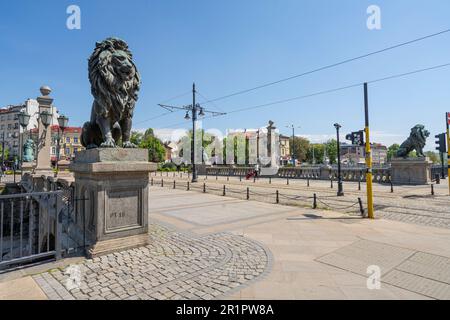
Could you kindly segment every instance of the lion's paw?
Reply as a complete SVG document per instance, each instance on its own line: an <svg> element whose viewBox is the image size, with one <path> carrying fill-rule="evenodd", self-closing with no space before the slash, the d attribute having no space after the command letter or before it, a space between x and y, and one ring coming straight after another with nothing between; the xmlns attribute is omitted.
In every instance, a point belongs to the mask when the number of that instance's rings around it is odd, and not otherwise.
<svg viewBox="0 0 450 320"><path fill-rule="evenodd" d="M108 139L100 145L100 148L115 148L116 146L116 145L115 141L111 138Z"/></svg>
<svg viewBox="0 0 450 320"><path fill-rule="evenodd" d="M129 141L125 141L123 144L123 148L137 148L137 146L131 142Z"/></svg>

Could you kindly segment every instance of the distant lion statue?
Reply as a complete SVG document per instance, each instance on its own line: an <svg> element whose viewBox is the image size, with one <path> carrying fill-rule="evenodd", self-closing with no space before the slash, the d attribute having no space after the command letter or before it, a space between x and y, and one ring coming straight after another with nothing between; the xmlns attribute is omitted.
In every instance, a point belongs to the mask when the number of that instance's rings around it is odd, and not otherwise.
<svg viewBox="0 0 450 320"><path fill-rule="evenodd" d="M91 84L91 92L94 98L91 113L90 121L85 123L82 129L81 138L82 145L88 149L100 147L101 148L112 148L117 146L121 137L123 148L135 148L136 146L130 141L133 111L137 100L140 87L140 75L135 65L132 60L132 55L128 48L128 45L123 40L116 38L108 38L101 42L97 42L94 51L89 59L88 69L89 73L89 80Z"/></svg>
<svg viewBox="0 0 450 320"><path fill-rule="evenodd" d="M411 130L410 136L402 143L396 155L399 157L407 158L410 152L416 150L418 157L425 157L424 152L423 154L423 149L426 143L426 139L430 136L430 132L425 129L424 125L417 124L419 125L414 126Z"/></svg>

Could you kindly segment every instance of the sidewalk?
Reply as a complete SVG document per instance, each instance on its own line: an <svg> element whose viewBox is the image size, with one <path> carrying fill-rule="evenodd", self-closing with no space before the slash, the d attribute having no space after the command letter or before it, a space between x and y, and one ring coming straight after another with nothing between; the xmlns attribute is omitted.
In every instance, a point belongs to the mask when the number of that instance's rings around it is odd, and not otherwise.
<svg viewBox="0 0 450 320"><path fill-rule="evenodd" d="M152 245L141 250L129 251L93 261L85 260L79 265L89 271L84 288L67 292L64 288L64 269L41 273L24 279L18 296L8 295L18 284L0 276L0 300L10 297L35 299L42 297L41 290L50 298L111 299L317 299L450 299L450 230L379 219L367 220L335 212L292 207L159 187L151 187L150 192L150 213ZM367 286L367 268L374 265L381 269L381 290L369 290ZM130 278L122 279L124 273ZM56 268L50 264L47 269ZM123 265L120 261L130 261Z"/></svg>
<svg viewBox="0 0 450 320"><path fill-rule="evenodd" d="M241 200L211 195L154 187L151 191L152 197L160 201L151 205L152 211L151 218L174 225L178 228L199 234L228 231L258 241L269 249L272 254L271 272L263 279L250 286L228 296L234 299L422 299L433 298L450 299L450 230L379 219L373 220L364 220L333 212L273 205L265 203ZM371 265L378 265L382 268L381 290L367 290L367 267ZM415 268L415 259L421 256L423 252L428 253L428 261L422 263L426 268ZM205 207L203 201L218 201ZM436 273L440 274L441 278L436 279Z"/></svg>

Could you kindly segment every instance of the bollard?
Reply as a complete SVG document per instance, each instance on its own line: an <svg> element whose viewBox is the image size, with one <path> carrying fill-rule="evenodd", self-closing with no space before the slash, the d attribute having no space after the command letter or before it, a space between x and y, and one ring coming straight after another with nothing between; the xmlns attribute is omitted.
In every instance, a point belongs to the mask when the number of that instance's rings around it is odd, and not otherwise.
<svg viewBox="0 0 450 320"><path fill-rule="evenodd" d="M276 190L276 202L278 205L279 201L279 192L280 191Z"/></svg>
<svg viewBox="0 0 450 320"><path fill-rule="evenodd" d="M317 196L315 192L313 195L313 209L317 209Z"/></svg>
<svg viewBox="0 0 450 320"><path fill-rule="evenodd" d="M246 192L246 199L249 200L249 187L247 187Z"/></svg>
<svg viewBox="0 0 450 320"><path fill-rule="evenodd" d="M307 182L307 187L310 187L310 181L308 177Z"/></svg>
<svg viewBox="0 0 450 320"><path fill-rule="evenodd" d="M218 180L218 174L216 174L216 180Z"/></svg>
<svg viewBox="0 0 450 320"><path fill-rule="evenodd" d="M331 183L330 187L333 188L333 180L331 177L330 181Z"/></svg>
<svg viewBox="0 0 450 320"><path fill-rule="evenodd" d="M161 179L161 187L165 186L164 185L164 181L165 180Z"/></svg>
<svg viewBox="0 0 450 320"><path fill-rule="evenodd" d="M359 177L358 182L358 190L361 191L361 180Z"/></svg>
<svg viewBox="0 0 450 320"><path fill-rule="evenodd" d="M187 191L190 191L190 183L191 182L187 181Z"/></svg>
<svg viewBox="0 0 450 320"><path fill-rule="evenodd" d="M151 186L155 185L154 184L153 178L151 178Z"/></svg>
<svg viewBox="0 0 450 320"><path fill-rule="evenodd" d="M203 186L203 193L206 193L206 183L204 183Z"/></svg>
<svg viewBox="0 0 450 320"><path fill-rule="evenodd" d="M270 178L269 176L269 184L271 184L272 180L271 176Z"/></svg>
<svg viewBox="0 0 450 320"><path fill-rule="evenodd" d="M289 178L287 178L286 184L289 185Z"/></svg>
<svg viewBox="0 0 450 320"><path fill-rule="evenodd" d="M169 172L167 171L166 173L166 177L168 177L169 176Z"/></svg>
<svg viewBox="0 0 450 320"><path fill-rule="evenodd" d="M431 184L431 195L435 196L433 195L435 195L434 188L434 184Z"/></svg>
<svg viewBox="0 0 450 320"><path fill-rule="evenodd" d="M160 175L162 178L162 172L161 170Z"/></svg>
<svg viewBox="0 0 450 320"><path fill-rule="evenodd" d="M239 178L240 183L242 180L242 175L240 173Z"/></svg>
<svg viewBox="0 0 450 320"><path fill-rule="evenodd" d="M173 183L173 189L176 189L176 180L174 180Z"/></svg>
<svg viewBox="0 0 450 320"><path fill-rule="evenodd" d="M256 175L254 175L253 179L253 183L256 183Z"/></svg>
<svg viewBox="0 0 450 320"><path fill-rule="evenodd" d="M435 178L437 186L439 184L440 184L441 175L438 173L436 175L435 173Z"/></svg>
<svg viewBox="0 0 450 320"><path fill-rule="evenodd" d="M227 186L223 185L223 194L221 195L226 196L226 187Z"/></svg>
<svg viewBox="0 0 450 320"><path fill-rule="evenodd" d="M392 181L390 181L391 194L392 193L394 193L394 189Z"/></svg>
<svg viewBox="0 0 450 320"><path fill-rule="evenodd" d="M364 210L361 198L358 198L358 201L360 210L361 216L364 216Z"/></svg>

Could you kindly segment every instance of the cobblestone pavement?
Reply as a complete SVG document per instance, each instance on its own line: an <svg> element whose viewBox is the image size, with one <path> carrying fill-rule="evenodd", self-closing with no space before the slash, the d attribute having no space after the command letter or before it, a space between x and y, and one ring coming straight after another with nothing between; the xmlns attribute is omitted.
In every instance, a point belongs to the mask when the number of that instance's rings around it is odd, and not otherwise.
<svg viewBox="0 0 450 320"><path fill-rule="evenodd" d="M198 184L190 184L190 190L203 192L203 184L205 182L207 193L223 195L223 186L226 185L226 196L242 199L246 199L246 188L249 187L251 200L273 203L276 203L276 190L279 190L279 204L293 205L312 208L313 202L313 195L317 194L317 204L319 208L348 213L354 215L360 215L358 197L362 200L363 207L366 208L366 196L364 183L361 184L361 190L358 190L358 182L344 182L345 197L336 197L337 185L335 181L332 189L329 181L310 180L309 187L306 180L300 180L272 179L270 184L268 178L261 178L260 180L240 181L239 177L208 177L200 176ZM389 185L374 184L374 200L376 217L404 222L450 229L450 197L448 193L448 182L444 179L440 185L434 185L435 194L431 196L431 186L394 186L393 194ZM173 188L173 181L176 180L176 188L187 189L187 175L182 177L164 176L152 176L154 186L159 186L164 178L164 187Z"/></svg>
<svg viewBox="0 0 450 320"><path fill-rule="evenodd" d="M79 299L178 299L215 299L231 293L261 277L270 267L270 253L258 243L240 236L224 233L217 233L199 237L189 234L176 232L157 224L151 224L150 229L150 245L143 247L115 253L84 261L84 262L33 276L34 279L50 299L62 299L66 300Z"/></svg>

